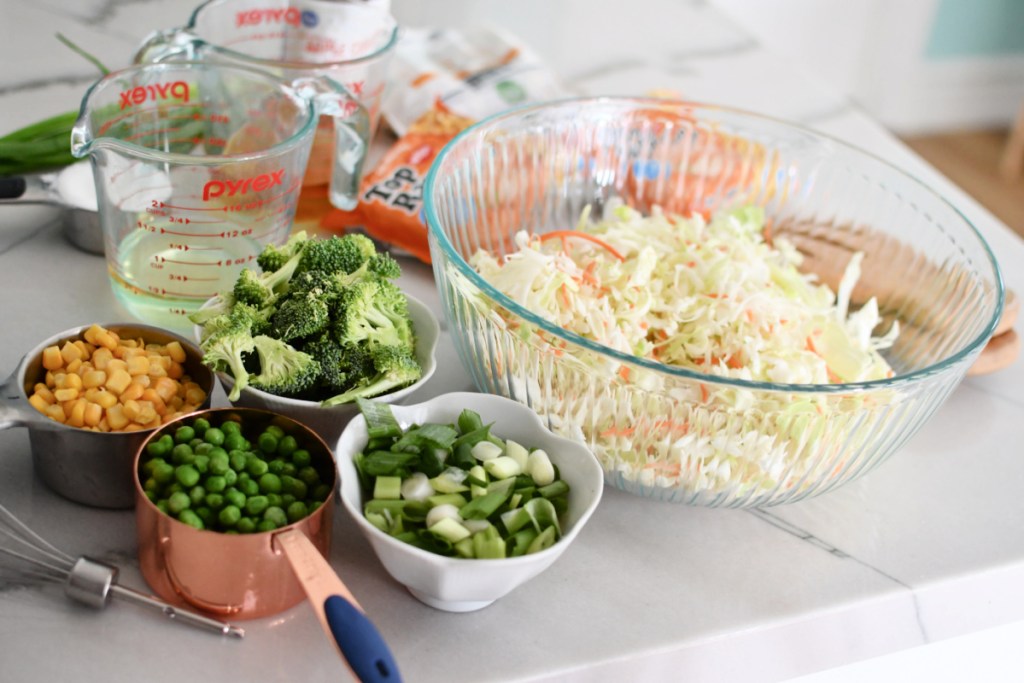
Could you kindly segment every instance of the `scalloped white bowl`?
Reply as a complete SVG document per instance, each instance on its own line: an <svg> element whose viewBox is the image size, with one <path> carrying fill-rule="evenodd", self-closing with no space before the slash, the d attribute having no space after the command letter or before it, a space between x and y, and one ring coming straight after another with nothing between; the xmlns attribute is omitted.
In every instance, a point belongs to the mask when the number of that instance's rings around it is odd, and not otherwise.
<svg viewBox="0 0 1024 683"><path fill-rule="evenodd" d="M456 392L441 395L424 403L391 407L402 428L427 422L454 423L463 409L469 408L479 413L484 423L494 423L493 434L504 439L513 439L525 446L544 448L570 488L568 509L560 519L563 533L561 538L549 548L533 554L505 559L464 559L436 555L393 538L370 524L363 515L364 493L361 488L353 458L362 451L368 440L366 422L361 414L350 421L339 439L335 452L341 480L341 502L370 543L387 572L422 602L437 609L453 612L473 611L487 606L546 570L567 550L596 509L603 491L603 473L595 457L583 444L558 436L546 429L535 412L517 402L500 396L467 392Z"/></svg>

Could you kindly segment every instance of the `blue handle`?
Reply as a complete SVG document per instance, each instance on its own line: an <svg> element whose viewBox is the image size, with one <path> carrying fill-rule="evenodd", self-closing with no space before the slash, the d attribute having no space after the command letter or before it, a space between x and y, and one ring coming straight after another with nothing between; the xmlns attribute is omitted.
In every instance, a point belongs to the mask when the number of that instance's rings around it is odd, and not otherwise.
<svg viewBox="0 0 1024 683"><path fill-rule="evenodd" d="M400 683L401 679L397 666L388 647L372 622L349 601L338 595L332 595L325 600L324 612L334 638L352 670L363 683L379 682Z"/></svg>

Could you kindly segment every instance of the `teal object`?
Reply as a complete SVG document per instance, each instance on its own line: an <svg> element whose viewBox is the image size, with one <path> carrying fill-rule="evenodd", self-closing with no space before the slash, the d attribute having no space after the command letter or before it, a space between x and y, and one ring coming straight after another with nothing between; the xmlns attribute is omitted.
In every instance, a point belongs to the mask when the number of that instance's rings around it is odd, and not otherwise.
<svg viewBox="0 0 1024 683"><path fill-rule="evenodd" d="M1019 0L939 0L925 52L927 59L948 59L969 57L1010 55L1024 53L1024 3Z"/></svg>

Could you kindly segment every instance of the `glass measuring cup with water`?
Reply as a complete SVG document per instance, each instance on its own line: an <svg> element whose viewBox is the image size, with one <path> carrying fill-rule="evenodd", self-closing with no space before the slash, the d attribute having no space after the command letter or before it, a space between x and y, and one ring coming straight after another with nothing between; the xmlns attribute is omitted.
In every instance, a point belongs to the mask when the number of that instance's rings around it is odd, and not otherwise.
<svg viewBox="0 0 1024 683"><path fill-rule="evenodd" d="M290 84L255 69L206 63L169 63L137 66L109 74L88 90L72 134L72 152L76 157L91 157L109 274L116 298L137 318L167 327L189 329L188 315L214 295L231 287L243 267L252 266L266 243L283 244L289 234L319 115L334 117L336 136L332 144L331 201L341 207L354 205L369 136L367 112L343 88L324 78L299 79Z"/></svg>
<svg viewBox="0 0 1024 683"><path fill-rule="evenodd" d="M398 38L398 27L390 13L388 0L361 0L357 2L339 2L335 0L212 0L199 5L185 26L156 32L147 37L135 56L137 63L189 60L243 65L269 72L288 81L300 77L323 76L344 87L366 108L369 116L371 138L377 125L382 97L386 86L388 65ZM332 154L333 120L324 116L319 122L304 180L297 221L316 219L329 208L326 201Z"/></svg>

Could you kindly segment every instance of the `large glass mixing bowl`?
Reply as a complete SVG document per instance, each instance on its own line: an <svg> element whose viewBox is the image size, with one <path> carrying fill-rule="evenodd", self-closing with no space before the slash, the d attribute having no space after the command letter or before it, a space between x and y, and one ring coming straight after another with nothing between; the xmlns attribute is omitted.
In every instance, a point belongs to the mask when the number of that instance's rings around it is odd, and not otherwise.
<svg viewBox="0 0 1024 683"><path fill-rule="evenodd" d="M604 98L568 100L520 109L485 120L462 133L438 157L424 185L425 209L434 271L448 323L461 360L481 391L508 396L533 408L557 432L584 441L599 458L608 484L644 497L709 506L746 507L788 503L826 492L869 472L902 447L948 398L992 333L1002 308L1003 288L996 260L980 234L960 212L922 183L872 155L803 127L728 108L659 100ZM515 249L512 236L521 229L537 235L575 226L585 206L594 218L620 200L646 213L654 206L682 214L748 204L763 207L776 237L785 236L805 255L803 266L835 289L852 254L863 251L862 275L850 301L852 310L876 296L884 324L898 319L902 330L895 344L883 353L895 376L885 380L817 385L768 383L718 377L631 356L565 330L510 299L482 278L467 261L480 249L500 257Z"/></svg>

